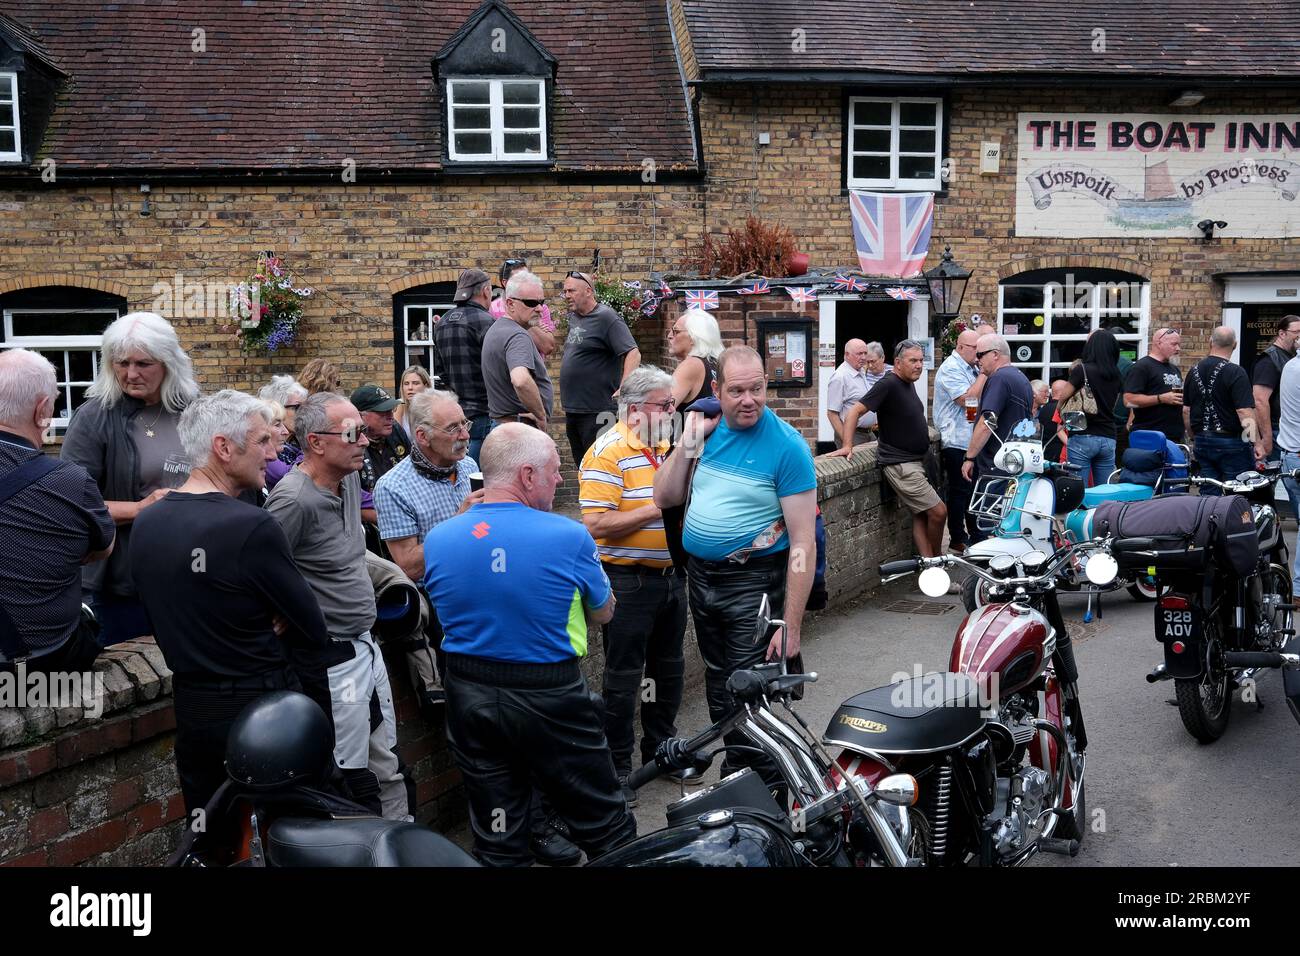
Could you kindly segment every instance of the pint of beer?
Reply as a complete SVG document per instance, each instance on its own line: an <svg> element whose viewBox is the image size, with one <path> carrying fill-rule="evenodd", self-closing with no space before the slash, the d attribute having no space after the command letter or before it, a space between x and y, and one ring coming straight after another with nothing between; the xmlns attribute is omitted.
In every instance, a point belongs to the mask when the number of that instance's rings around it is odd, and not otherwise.
<svg viewBox="0 0 1300 956"><path fill-rule="evenodd" d="M972 398L965 401L966 422L973 423L977 420L978 400Z"/></svg>

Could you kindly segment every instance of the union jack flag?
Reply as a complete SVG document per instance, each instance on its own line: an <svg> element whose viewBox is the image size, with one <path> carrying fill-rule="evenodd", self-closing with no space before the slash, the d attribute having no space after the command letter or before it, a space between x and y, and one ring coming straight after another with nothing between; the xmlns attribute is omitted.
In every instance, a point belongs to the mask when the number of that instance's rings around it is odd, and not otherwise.
<svg viewBox="0 0 1300 956"><path fill-rule="evenodd" d="M854 277L844 274L835 274L833 281L833 288L837 291L858 292L867 290L868 286L866 282Z"/></svg>
<svg viewBox="0 0 1300 956"><path fill-rule="evenodd" d="M914 288L902 287L891 287L884 290L888 295L897 300L917 300L919 297L918 291Z"/></svg>
<svg viewBox="0 0 1300 956"><path fill-rule="evenodd" d="M658 291L659 297L663 299L673 298L676 292L664 281L660 280Z"/></svg>
<svg viewBox="0 0 1300 956"><path fill-rule="evenodd" d="M814 287L784 287L786 292L789 294L793 302L801 304L816 301L817 297Z"/></svg>
<svg viewBox="0 0 1300 956"><path fill-rule="evenodd" d="M687 308L695 308L707 310L716 310L719 306L719 293L715 290L687 290L684 295Z"/></svg>
<svg viewBox="0 0 1300 956"><path fill-rule="evenodd" d="M853 190L849 193L855 245L862 273L871 275L907 278L921 273L928 249L933 218L933 195L929 193L915 194L878 194Z"/></svg>
<svg viewBox="0 0 1300 956"><path fill-rule="evenodd" d="M661 300L655 295L653 291L646 291L642 298L641 312L647 316L652 316L657 308Z"/></svg>
<svg viewBox="0 0 1300 956"><path fill-rule="evenodd" d="M750 284L739 289L737 293L743 295L764 294L770 291L768 279L764 277Z"/></svg>

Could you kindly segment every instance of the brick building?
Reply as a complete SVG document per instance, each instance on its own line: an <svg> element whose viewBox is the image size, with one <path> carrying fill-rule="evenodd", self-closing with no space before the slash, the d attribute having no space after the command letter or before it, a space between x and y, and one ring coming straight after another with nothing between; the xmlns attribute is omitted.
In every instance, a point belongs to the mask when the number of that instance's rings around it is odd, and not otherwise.
<svg viewBox="0 0 1300 956"><path fill-rule="evenodd" d="M1300 284L1296 207L1300 13L1257 0L1211 11L1185 0L1116 7L1088 0L929 2L923 21L903 2L672 0L665 4L448 2L437 8L390 1L184 5L0 0L0 344L42 347L63 367L70 407L88 382L98 328L128 308L168 308L206 386L252 387L321 353L340 361L350 384L392 380L408 360L433 358L416 333L447 306L457 270L522 253L555 288L568 268L589 267L597 249L606 275L630 279L667 274L678 290L706 285L673 273L702 237L740 224L749 213L788 226L812 261L812 284L855 263L847 190L930 192L936 197L930 265L945 242L973 274L963 309L998 322L1030 377L1059 376L1097 324L1124 326L1129 352L1142 355L1153 323L1182 328L1187 353L1201 353L1207 329L1224 320L1241 328L1247 357L1273 318L1292 309ZM773 282L774 294L748 301L723 293L721 316L728 340L761 345L759 320L810 319L808 387L782 386L772 396L815 439L829 439L819 385L852 335L886 342L933 333L928 301L896 302L878 292L835 294L821 280L819 301L798 307ZM297 345L276 355L245 355L210 289L244 279L267 249L314 289ZM647 360L663 359L662 333L680 298L637 327Z"/></svg>

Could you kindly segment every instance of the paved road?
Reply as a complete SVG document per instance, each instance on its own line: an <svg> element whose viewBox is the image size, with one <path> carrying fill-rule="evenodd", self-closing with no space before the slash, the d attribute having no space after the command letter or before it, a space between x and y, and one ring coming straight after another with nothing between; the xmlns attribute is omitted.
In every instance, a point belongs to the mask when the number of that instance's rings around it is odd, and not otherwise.
<svg viewBox="0 0 1300 956"><path fill-rule="evenodd" d="M1143 677L1161 657L1152 632L1152 609L1121 594L1107 600L1102 621L1082 625L1083 601L1075 595L1062 598L1066 620L1081 631L1075 639L1082 698L1089 736L1087 806L1100 832L1088 833L1078 858L1040 857L1030 865L1181 866L1290 865L1300 861L1300 729L1286 705L1277 673L1264 674L1258 686L1264 709L1235 702L1228 732L1214 745L1200 746L1185 731L1172 700L1173 684L1148 685ZM805 661L822 678L808 689L799 712L816 730L822 729L840 701L856 692L886 683L899 671L946 669L951 640L963 613L956 597L931 601L900 582L866 605L822 616L805 636ZM658 780L642 790L636 816L642 833L664 826L664 807L677 796L677 788ZM708 724L701 687L690 688L678 724L681 733L692 733ZM901 600L949 607L938 615L886 610Z"/></svg>

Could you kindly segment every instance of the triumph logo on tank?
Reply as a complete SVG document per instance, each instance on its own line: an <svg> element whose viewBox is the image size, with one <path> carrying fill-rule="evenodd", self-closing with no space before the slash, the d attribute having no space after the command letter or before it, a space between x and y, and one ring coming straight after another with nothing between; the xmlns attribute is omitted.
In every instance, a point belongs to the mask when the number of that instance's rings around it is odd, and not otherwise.
<svg viewBox="0 0 1300 956"><path fill-rule="evenodd" d="M1203 218L1227 221L1226 234L1235 237L1280 237L1294 235L1300 221L1295 201L1300 186L1300 119L1293 115L1221 115L1199 116L1020 113L1018 119L1017 234L1062 237L1197 235L1196 223Z"/></svg>

